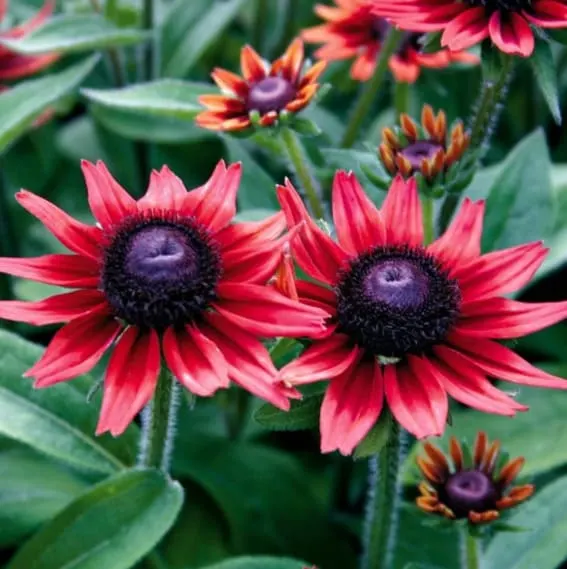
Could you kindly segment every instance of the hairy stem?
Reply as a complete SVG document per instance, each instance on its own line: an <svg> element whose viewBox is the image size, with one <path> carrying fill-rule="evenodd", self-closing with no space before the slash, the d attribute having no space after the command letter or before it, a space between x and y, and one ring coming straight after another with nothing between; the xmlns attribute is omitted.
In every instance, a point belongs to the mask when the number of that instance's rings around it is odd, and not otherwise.
<svg viewBox="0 0 567 569"><path fill-rule="evenodd" d="M398 81L394 83L393 97L394 101L394 107L397 117L404 113L407 113L409 108L409 100L410 90L408 82L402 82Z"/></svg>
<svg viewBox="0 0 567 569"><path fill-rule="evenodd" d="M352 147L356 141L363 123L368 122L368 115L382 85L388 69L388 60L400 44L402 37L402 32L392 27L389 31L381 48L376 68L373 76L365 85L353 109L341 143L341 147L346 148Z"/></svg>
<svg viewBox="0 0 567 569"><path fill-rule="evenodd" d="M376 457L372 457L369 461L369 487L366 508L365 532L360 569L392 569L396 541L397 537L402 488L401 471L408 449L406 434L395 421L393 421L388 442Z"/></svg>
<svg viewBox="0 0 567 569"><path fill-rule="evenodd" d="M317 182L311 172L308 164L308 160L304 153L301 143L294 131L285 127L281 127L281 140L285 148L294 171L305 192L312 214L317 218L324 218L324 212L320 197L320 193Z"/></svg>
<svg viewBox="0 0 567 569"><path fill-rule="evenodd" d="M153 467L168 473L174 444L176 413L179 402L178 386L176 380L164 366L160 374L152 402L144 412L141 438L139 464L142 466Z"/></svg>

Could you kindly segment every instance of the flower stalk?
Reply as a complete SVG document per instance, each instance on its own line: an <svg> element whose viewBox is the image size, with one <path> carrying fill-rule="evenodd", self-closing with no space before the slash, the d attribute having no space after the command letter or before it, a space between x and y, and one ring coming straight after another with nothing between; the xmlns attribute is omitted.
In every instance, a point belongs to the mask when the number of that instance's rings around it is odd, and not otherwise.
<svg viewBox="0 0 567 569"><path fill-rule="evenodd" d="M395 81L393 91L394 107L397 118L399 119L400 115L408 112L409 106L409 98L410 92L409 83L401 81Z"/></svg>
<svg viewBox="0 0 567 569"><path fill-rule="evenodd" d="M402 489L401 472L408 451L407 435L395 420L391 424L390 435L388 441L379 454L369 459L369 485L366 509L365 532L360 569L391 569L392 567L398 528Z"/></svg>
<svg viewBox="0 0 567 569"><path fill-rule="evenodd" d="M153 467L167 473L169 470L175 434L176 415L179 403L178 385L175 379L166 367L162 367L152 402L144 411L143 420L143 428L140 443L140 455L139 462L140 466Z"/></svg>
<svg viewBox="0 0 567 569"><path fill-rule="evenodd" d="M461 530L461 565L462 569L482 569L481 558L481 545L480 540L474 537L465 525Z"/></svg>
<svg viewBox="0 0 567 569"><path fill-rule="evenodd" d="M305 192L312 214L319 219L324 218L324 211L317 182L313 176L309 168L307 159L302 148L301 143L294 131L286 127L282 127L280 133L280 139L287 153L289 160L294 171Z"/></svg>
<svg viewBox="0 0 567 569"><path fill-rule="evenodd" d="M351 148L356 141L360 130L362 126L368 118L368 114L377 96L382 85L387 72L389 58L396 50L400 44L403 36L403 32L392 27L387 34L382 47L374 74L371 79L367 82L355 105L345 131L341 144L341 148Z"/></svg>
<svg viewBox="0 0 567 569"><path fill-rule="evenodd" d="M424 241L425 245L430 244L434 239L434 201L432 197L427 196L423 196L422 199L423 216L424 232Z"/></svg>

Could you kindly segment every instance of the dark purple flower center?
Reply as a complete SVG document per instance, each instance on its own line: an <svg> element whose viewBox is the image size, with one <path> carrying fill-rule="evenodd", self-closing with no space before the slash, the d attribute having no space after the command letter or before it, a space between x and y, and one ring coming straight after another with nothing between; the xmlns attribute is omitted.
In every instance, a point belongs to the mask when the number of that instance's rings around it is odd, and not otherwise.
<svg viewBox="0 0 567 569"><path fill-rule="evenodd" d="M215 297L216 287L221 274L220 257L207 232L191 219L170 221L161 219L153 220L129 220L113 237L105 250L101 280L101 286L117 317L132 325L162 330L170 326L181 326L196 320Z"/></svg>
<svg viewBox="0 0 567 569"><path fill-rule="evenodd" d="M439 150L444 150L444 147L440 144L436 142L428 140L419 140L400 150L400 154L406 158L410 163L414 171L420 170L422 161L425 159L432 159Z"/></svg>
<svg viewBox="0 0 567 569"><path fill-rule="evenodd" d="M385 37L391 27L389 23L388 23L386 19L377 17L373 19L371 26L371 37L377 41L382 41Z"/></svg>
<svg viewBox="0 0 567 569"><path fill-rule="evenodd" d="M352 262L350 268L344 271L337 287L337 316L341 331L351 337L353 341L374 355L388 357L401 357L410 353L421 354L444 339L459 315L461 296L458 286L426 251L421 248L393 247L379 247L360 256Z"/></svg>
<svg viewBox="0 0 567 569"><path fill-rule="evenodd" d="M489 12L493 12L499 10L504 12L509 11L517 12L515 11L525 10L530 8L531 0L464 0L472 6L484 6Z"/></svg>
<svg viewBox="0 0 567 569"><path fill-rule="evenodd" d="M485 473L475 470L464 470L451 475L440 490L440 501L445 504L455 513L456 517L461 518L467 517L469 512L473 511L478 513L496 509L496 501L501 497L500 492L491 478Z"/></svg>
<svg viewBox="0 0 567 569"><path fill-rule="evenodd" d="M284 109L286 105L296 97L297 90L291 82L280 76L273 76L261 80L251 86L248 98L247 105L248 111L256 110L262 115L272 111L280 111Z"/></svg>

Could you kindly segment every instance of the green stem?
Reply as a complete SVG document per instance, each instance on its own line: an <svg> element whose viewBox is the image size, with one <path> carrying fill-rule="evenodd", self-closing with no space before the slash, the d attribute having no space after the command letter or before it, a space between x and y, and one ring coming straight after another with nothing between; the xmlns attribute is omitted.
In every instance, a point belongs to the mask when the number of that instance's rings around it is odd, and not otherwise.
<svg viewBox="0 0 567 569"><path fill-rule="evenodd" d="M174 429L177 409L179 401L177 381L164 366L160 373L153 399L145 413L141 438L141 451L139 461L140 466L156 468L168 473L173 446L173 441L175 434Z"/></svg>
<svg viewBox="0 0 567 569"><path fill-rule="evenodd" d="M360 569L392 569L394 553L398 530L399 512L402 502L402 489L401 470L407 454L408 449L406 434L394 419L388 442L382 449L379 454L369 460L369 488L366 508L365 531L365 537L363 545L363 554Z"/></svg>
<svg viewBox="0 0 567 569"><path fill-rule="evenodd" d="M347 126L340 146L344 148L349 148L353 146L357 139L360 129L365 122L368 122L368 115L382 85L387 72L389 58L394 53L402 39L402 32L392 27L389 31L381 48L376 68L373 76L366 84L356 103Z"/></svg>
<svg viewBox="0 0 567 569"><path fill-rule="evenodd" d="M265 34L267 28L268 6L268 0L256 0L256 4L252 37L252 45L262 54Z"/></svg>
<svg viewBox="0 0 567 569"><path fill-rule="evenodd" d="M434 239L434 199L428 196L423 196L422 199L423 221L424 231L424 243L427 245L431 243Z"/></svg>
<svg viewBox="0 0 567 569"><path fill-rule="evenodd" d="M394 107L396 114L398 117L402 114L408 112L409 106L409 98L410 92L409 83L405 82L396 81L394 84Z"/></svg>
<svg viewBox="0 0 567 569"><path fill-rule="evenodd" d="M479 540L471 535L466 526L461 529L461 569L482 569L481 548L481 544Z"/></svg>
<svg viewBox="0 0 567 569"><path fill-rule="evenodd" d="M304 153L301 143L294 131L286 127L282 127L280 131L280 137L296 175L304 190L312 213L317 218L324 218L324 212L320 197L318 185L309 168L308 164L308 160Z"/></svg>

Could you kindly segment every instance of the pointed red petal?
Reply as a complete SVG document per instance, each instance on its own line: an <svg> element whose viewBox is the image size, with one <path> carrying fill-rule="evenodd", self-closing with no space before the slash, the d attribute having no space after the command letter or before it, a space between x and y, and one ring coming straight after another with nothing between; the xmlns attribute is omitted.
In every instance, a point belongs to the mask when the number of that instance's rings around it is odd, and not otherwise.
<svg viewBox="0 0 567 569"><path fill-rule="evenodd" d="M285 217L282 211L277 213L261 221L253 222L235 223L226 227L215 235L215 239L221 246L223 253L233 249L249 247L269 241L272 241L282 234L286 226Z"/></svg>
<svg viewBox="0 0 567 569"><path fill-rule="evenodd" d="M247 45L241 49L241 58L240 60L242 73L247 82L252 83L259 81L265 78L267 74L262 58L259 55L251 46Z"/></svg>
<svg viewBox="0 0 567 569"><path fill-rule="evenodd" d="M187 191L183 183L167 166L163 166L160 172L153 170L150 176L150 181L148 189L145 195L138 202L138 207L143 210L146 209L162 209L175 211L179 211L183 208L184 201L187 195Z"/></svg>
<svg viewBox="0 0 567 569"><path fill-rule="evenodd" d="M533 52L535 45L534 36L529 24L523 16L511 10L503 19L500 11L496 10L490 18L488 27L491 39L498 48L505 53L512 55L519 55L525 57L529 57Z"/></svg>

